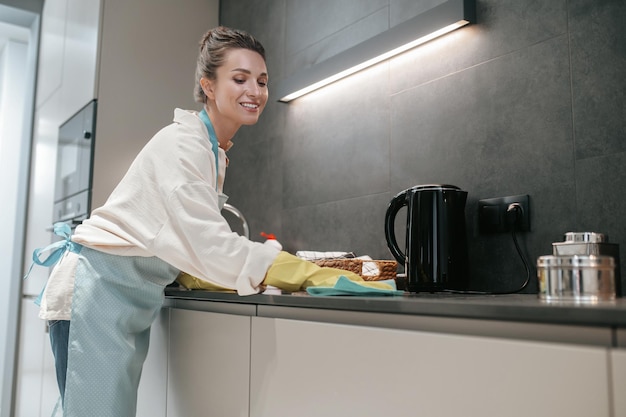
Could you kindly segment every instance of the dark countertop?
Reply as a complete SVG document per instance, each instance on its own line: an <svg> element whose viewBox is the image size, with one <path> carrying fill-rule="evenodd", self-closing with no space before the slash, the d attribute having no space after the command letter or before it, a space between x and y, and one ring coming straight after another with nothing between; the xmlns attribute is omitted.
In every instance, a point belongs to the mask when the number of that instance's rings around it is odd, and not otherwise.
<svg viewBox="0 0 626 417"><path fill-rule="evenodd" d="M305 292L278 295L260 294L248 296L240 296L234 293L179 289L174 287L168 287L165 292L166 298L259 305L368 312L409 315L465 318L551 324L559 324L621 328L626 328L626 298L619 298L615 301L595 304L581 304L561 302L557 303L540 301L536 294L493 295L473 295L440 293L430 294L423 293L389 297L363 297L341 296L319 297L310 296Z"/></svg>

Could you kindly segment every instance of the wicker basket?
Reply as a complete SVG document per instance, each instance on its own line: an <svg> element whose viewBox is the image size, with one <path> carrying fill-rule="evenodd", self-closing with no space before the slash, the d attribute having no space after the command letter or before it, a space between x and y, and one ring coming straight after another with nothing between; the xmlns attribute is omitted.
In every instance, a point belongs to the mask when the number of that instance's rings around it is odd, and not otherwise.
<svg viewBox="0 0 626 417"><path fill-rule="evenodd" d="M340 259L321 259L313 260L314 263L321 267L326 267L340 269L350 271L356 274L361 275L362 271L362 261L358 259L350 258Z"/></svg>
<svg viewBox="0 0 626 417"><path fill-rule="evenodd" d="M392 260L365 260L350 258L344 259L325 259L313 260L314 263L322 267L327 267L347 270L359 275L366 281L375 281L391 279L395 279L397 274L397 262ZM363 262L372 263L376 263L378 270L378 275L368 275L364 274L363 267Z"/></svg>
<svg viewBox="0 0 626 417"><path fill-rule="evenodd" d="M360 273L364 280L369 281L375 281L392 279L396 279L397 275L397 262L394 260L375 260L369 261L361 261L364 262L371 262L376 263L378 270L378 275L368 275Z"/></svg>

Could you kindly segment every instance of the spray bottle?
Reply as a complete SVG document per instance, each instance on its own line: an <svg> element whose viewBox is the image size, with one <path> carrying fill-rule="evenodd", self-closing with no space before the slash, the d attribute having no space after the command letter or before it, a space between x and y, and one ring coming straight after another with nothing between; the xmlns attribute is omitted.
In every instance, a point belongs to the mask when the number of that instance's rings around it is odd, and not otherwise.
<svg viewBox="0 0 626 417"><path fill-rule="evenodd" d="M262 232L259 234L267 239L264 243L265 244L274 247L279 250L282 250L282 245L276 240L276 236L274 234Z"/></svg>

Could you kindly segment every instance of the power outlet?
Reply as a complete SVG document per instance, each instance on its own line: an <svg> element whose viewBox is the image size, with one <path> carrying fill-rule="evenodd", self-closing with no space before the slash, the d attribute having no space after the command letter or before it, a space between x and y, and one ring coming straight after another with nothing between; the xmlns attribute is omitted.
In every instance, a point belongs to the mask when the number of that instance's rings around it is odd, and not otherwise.
<svg viewBox="0 0 626 417"><path fill-rule="evenodd" d="M501 233L513 231L514 225L516 231L523 232L530 231L529 195L518 195L512 196L479 200L478 205L479 231L484 234L493 233Z"/></svg>

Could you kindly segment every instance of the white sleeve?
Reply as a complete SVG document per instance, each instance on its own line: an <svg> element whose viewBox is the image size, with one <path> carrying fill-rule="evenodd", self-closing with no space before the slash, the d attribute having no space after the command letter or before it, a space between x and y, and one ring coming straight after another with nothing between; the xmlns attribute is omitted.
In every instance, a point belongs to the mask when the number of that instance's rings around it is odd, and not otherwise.
<svg viewBox="0 0 626 417"><path fill-rule="evenodd" d="M241 295L249 295L259 292L259 286L263 280L267 271L280 251L268 245L251 241L231 231L230 227L218 209L217 191L205 182L186 183L175 189L169 197L167 207L169 214L167 221L157 235L150 250L154 255L175 267L196 277L236 291Z"/></svg>

